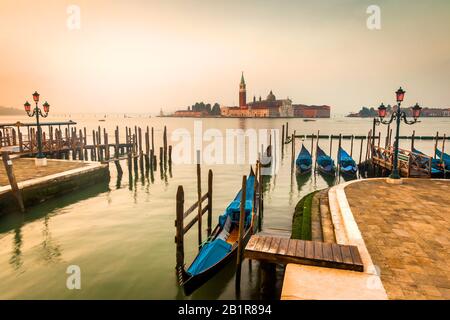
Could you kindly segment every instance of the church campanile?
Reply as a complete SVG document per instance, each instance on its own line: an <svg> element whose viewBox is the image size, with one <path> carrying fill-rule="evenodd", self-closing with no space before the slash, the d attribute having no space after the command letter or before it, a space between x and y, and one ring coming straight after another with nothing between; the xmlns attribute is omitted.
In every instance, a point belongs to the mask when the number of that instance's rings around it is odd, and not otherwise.
<svg viewBox="0 0 450 320"><path fill-rule="evenodd" d="M242 72L240 85L239 92L239 107L241 107L241 108L246 106L246 86L243 74L243 72Z"/></svg>

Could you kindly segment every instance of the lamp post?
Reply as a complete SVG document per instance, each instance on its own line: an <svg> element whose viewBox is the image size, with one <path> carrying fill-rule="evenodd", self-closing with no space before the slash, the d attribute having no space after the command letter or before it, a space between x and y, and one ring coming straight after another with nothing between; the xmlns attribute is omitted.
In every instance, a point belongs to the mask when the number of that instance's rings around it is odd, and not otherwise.
<svg viewBox="0 0 450 320"><path fill-rule="evenodd" d="M399 141L399 133L401 120L403 120L405 124L411 125L417 122L421 112L421 108L418 103L412 108L413 121L407 120L407 116L405 112L401 110L401 104L404 99L405 92L401 87L396 91L397 109L392 112L390 120L384 120L386 113L387 108L385 107L383 103L378 107L379 122L383 124L389 124L396 120L396 135L394 145L394 151L393 168L391 173L390 178L395 179L400 179L400 176L398 168Z"/></svg>
<svg viewBox="0 0 450 320"><path fill-rule="evenodd" d="M41 110L38 105L39 101L39 94L36 90L33 95L33 99L35 103L35 106L31 112L31 106L29 102L27 100L25 104L24 103L24 108L26 112L29 117L32 117L36 116L37 131L37 135L38 153L36 158L39 159L45 159L45 157L42 151L42 132L39 119L40 116L44 118L48 116L50 106L47 101L42 105L44 111Z"/></svg>

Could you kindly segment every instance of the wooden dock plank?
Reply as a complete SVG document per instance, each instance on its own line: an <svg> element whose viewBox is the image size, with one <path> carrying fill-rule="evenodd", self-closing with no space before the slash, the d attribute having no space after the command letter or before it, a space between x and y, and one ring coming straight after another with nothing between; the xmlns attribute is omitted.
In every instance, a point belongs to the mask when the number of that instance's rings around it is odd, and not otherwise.
<svg viewBox="0 0 450 320"><path fill-rule="evenodd" d="M323 254L323 259L327 261L334 261L333 256L332 247L331 243L323 243L323 248L322 246Z"/></svg>
<svg viewBox="0 0 450 320"><path fill-rule="evenodd" d="M281 238L278 237L274 237L272 240L270 247L268 251L269 253L273 253L273 254L277 253L279 245L280 245Z"/></svg>
<svg viewBox="0 0 450 320"><path fill-rule="evenodd" d="M258 243L255 246L254 251L261 251L263 247L265 240L265 238L263 237L259 237Z"/></svg>
<svg viewBox="0 0 450 320"><path fill-rule="evenodd" d="M313 241L314 249L314 259L317 260L323 260L323 247L322 242L315 241L314 243Z"/></svg>
<svg viewBox="0 0 450 320"><path fill-rule="evenodd" d="M339 263L343 263L343 260L339 244L333 243L330 245L332 246L333 260Z"/></svg>
<svg viewBox="0 0 450 320"><path fill-rule="evenodd" d="M282 237L261 235L253 235L249 241L244 253L246 258L264 261L271 263L278 263L282 264L295 263L309 265L358 271L363 271L364 267L357 246L343 245L313 241L309 241L290 239Z"/></svg>
<svg viewBox="0 0 450 320"><path fill-rule="evenodd" d="M350 252L353 260L353 264L358 265L364 266L358 249L356 246L350 246Z"/></svg>
<svg viewBox="0 0 450 320"><path fill-rule="evenodd" d="M296 249L297 243L298 241L291 239L290 240L288 246L287 255L290 256L295 256Z"/></svg>
<svg viewBox="0 0 450 320"><path fill-rule="evenodd" d="M350 252L350 248L347 246L343 246L345 245L341 246L340 247L342 256L344 263L349 264L353 264L353 260Z"/></svg>
<svg viewBox="0 0 450 320"><path fill-rule="evenodd" d="M279 248L278 249L277 254L284 255L287 253L288 246L289 242L289 238L282 238L280 242Z"/></svg>
<svg viewBox="0 0 450 320"><path fill-rule="evenodd" d="M253 250L256 246L258 242L260 239L260 237L258 236L252 236L248 242L246 248L244 249L249 250Z"/></svg>
<svg viewBox="0 0 450 320"><path fill-rule="evenodd" d="M311 241L305 241L305 258L312 259L314 259L314 243Z"/></svg>
<svg viewBox="0 0 450 320"><path fill-rule="evenodd" d="M262 251L267 252L268 252L271 243L273 238L271 237L266 237L263 248L262 247Z"/></svg>
<svg viewBox="0 0 450 320"><path fill-rule="evenodd" d="M306 242L301 240L299 240L297 244L296 252L296 256L300 257L304 257L305 255L305 246Z"/></svg>

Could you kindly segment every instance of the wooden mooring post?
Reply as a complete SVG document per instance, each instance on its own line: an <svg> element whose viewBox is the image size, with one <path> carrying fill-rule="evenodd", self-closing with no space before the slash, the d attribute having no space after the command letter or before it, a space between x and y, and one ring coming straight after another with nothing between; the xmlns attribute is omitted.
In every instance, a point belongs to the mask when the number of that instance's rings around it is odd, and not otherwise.
<svg viewBox="0 0 450 320"><path fill-rule="evenodd" d="M18 204L19 208L22 213L25 212L25 209L21 192L18 186L16 178L14 173L12 160L10 158L8 153L6 152L2 152L2 158L6 173L7 173L8 178L11 188L13 194Z"/></svg>
<svg viewBox="0 0 450 320"><path fill-rule="evenodd" d="M289 127L288 122L286 122L286 125L285 138L287 140L289 135L288 131Z"/></svg>
<svg viewBox="0 0 450 320"><path fill-rule="evenodd" d="M164 156L164 163L166 166L167 162L167 153L168 149L167 138L167 129L165 125L164 127L163 136L163 140Z"/></svg>
<svg viewBox="0 0 450 320"><path fill-rule="evenodd" d="M434 152L433 158L436 159L436 150L438 145L439 133L440 132L436 132L435 141Z"/></svg>
<svg viewBox="0 0 450 320"><path fill-rule="evenodd" d="M295 133L293 133L291 137L291 168L291 173L293 172L295 160Z"/></svg>
<svg viewBox="0 0 450 320"><path fill-rule="evenodd" d="M239 291L240 289L241 271L243 255L243 245L244 247L243 240L245 217L246 188L247 178L248 177L244 175L242 179L242 188L240 206L239 228L238 235L238 245L236 265L236 290Z"/></svg>
<svg viewBox="0 0 450 320"><path fill-rule="evenodd" d="M197 150L197 163L196 167L197 171L197 189L198 203L197 207L198 219L198 240L199 250L201 249L202 239L202 202L201 197L202 199L201 188L201 171L200 156L200 152L201 151Z"/></svg>
<svg viewBox="0 0 450 320"><path fill-rule="evenodd" d="M354 136L352 133L351 140L351 144L350 153L350 157L354 156L353 155L353 150L354 140Z"/></svg>
<svg viewBox="0 0 450 320"><path fill-rule="evenodd" d="M359 166L361 165L362 157L363 149L363 145L364 139L361 139L360 147L359 156Z"/></svg>

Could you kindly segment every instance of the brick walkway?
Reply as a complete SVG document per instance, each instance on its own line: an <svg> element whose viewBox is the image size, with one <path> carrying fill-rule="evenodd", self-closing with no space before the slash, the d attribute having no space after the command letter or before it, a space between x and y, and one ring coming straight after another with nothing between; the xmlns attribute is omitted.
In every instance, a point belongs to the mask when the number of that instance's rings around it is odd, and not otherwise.
<svg viewBox="0 0 450 320"><path fill-rule="evenodd" d="M85 164L79 162L65 161L53 161L49 159L47 167L36 167L34 163L36 160L29 158L17 158L13 160L13 166L15 175L18 182L25 181L31 179L42 177L62 172L73 169L79 168L85 166ZM4 186L9 185L9 183L0 154L0 186Z"/></svg>
<svg viewBox="0 0 450 320"><path fill-rule="evenodd" d="M442 181L419 179L405 179L403 185L391 185L383 181L363 181L358 183L350 184L345 190L351 209L365 242L374 264L380 267L381 279L390 299L450 299L450 180Z"/></svg>

